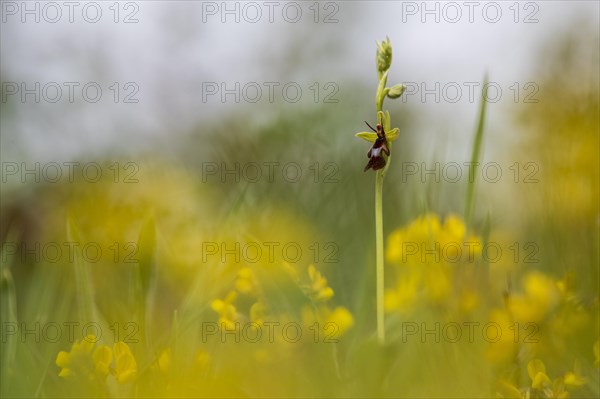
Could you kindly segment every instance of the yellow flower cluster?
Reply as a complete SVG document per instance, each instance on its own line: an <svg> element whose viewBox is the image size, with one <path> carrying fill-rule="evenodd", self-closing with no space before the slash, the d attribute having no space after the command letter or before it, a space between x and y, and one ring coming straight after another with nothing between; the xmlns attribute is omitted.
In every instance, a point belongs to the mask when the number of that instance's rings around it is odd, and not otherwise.
<svg viewBox="0 0 600 399"><path fill-rule="evenodd" d="M172 348L168 347L160 352L150 369L150 373L151 377L156 384L156 390L151 394L155 395L159 393L167 397L176 397L184 395L188 388L196 383L199 383L199 379L205 376L208 371L212 361L212 357L203 349L197 349L193 354L191 362L186 362L184 366L178 364L182 360L175 358Z"/></svg>
<svg viewBox="0 0 600 399"><path fill-rule="evenodd" d="M508 382L504 381L502 382L498 393L500 397L515 398L570 398L570 393L568 389L574 390L587 384L587 379L580 374L580 366L576 363L574 367L574 371L568 371L563 376L552 379L547 374L546 366L542 360L538 359L532 359L527 366L527 372L531 382L530 386L520 389Z"/></svg>
<svg viewBox="0 0 600 399"><path fill-rule="evenodd" d="M316 300L320 302L325 302L329 300L334 296L334 292L332 288L328 286L327 280L322 276L320 272L316 270L315 266L311 264L308 268L308 273L310 280L310 289L312 297Z"/></svg>
<svg viewBox="0 0 600 399"><path fill-rule="evenodd" d="M577 344L577 338L591 329L594 324L594 317L590 312L590 307L584 306L580 297L573 292L569 282L570 278L555 279L539 271L531 271L524 274L519 284L506 294L504 307L493 309L492 313L502 314L507 323L512 324L515 334L519 334L518 330L514 330L516 326L521 326L521 339L517 339L517 335L512 343L506 342L506 346L512 347L510 351L498 347L489 349L491 357L498 364L509 365L519 351L522 358L526 352L528 359L542 356L556 362L561 362L565 359L572 359L572 350Z"/></svg>
<svg viewBox="0 0 600 399"><path fill-rule="evenodd" d="M219 315L219 323L230 329L234 329L234 324L239 318L237 310L233 303L239 294L235 291L230 291L227 295L224 300L218 299L214 300L211 305L212 309Z"/></svg>
<svg viewBox="0 0 600 399"><path fill-rule="evenodd" d="M222 328L233 330L238 322L252 322L262 326L265 321L288 319L290 315L284 312L276 312L268 306L267 292L269 288L269 282L261 280L260 275L265 280L278 276L281 284L292 284L294 291L299 288L305 299L301 307L302 323L307 326L314 322L327 323L335 323L338 336L347 331L354 323L352 315L345 307L332 308L327 304L334 297L334 290L330 287L326 278L312 264L308 266L305 278L301 278L295 269L286 263L276 270L270 270L267 275L264 270L259 270L262 266L256 266L257 271L249 267L243 267L238 271L234 284L234 288L227 293L223 299L215 299L211 304L211 309L219 315L219 324ZM241 296L252 299L252 303L247 312L240 312L236 306L236 300Z"/></svg>
<svg viewBox="0 0 600 399"><path fill-rule="evenodd" d="M474 236L467 236L466 227L460 217L451 214L447 216L442 224L438 215L430 213L416 219L407 225L392 232L388 238L386 249L386 260L391 263L414 264L447 263L457 263L465 260L473 262L480 257L482 248L481 240Z"/></svg>
<svg viewBox="0 0 600 399"><path fill-rule="evenodd" d="M395 266L386 280L394 282L392 286L385 291L385 308L388 313L398 311L404 314L412 313L419 306L429 304L446 304L463 313L469 313L477 307L479 299L474 278L478 270L473 270L481 256L481 238L467 234L466 227L462 219L455 215L448 215L442 223L438 215L429 213L418 218L407 225L392 232L388 238L386 258L389 264Z"/></svg>
<svg viewBox="0 0 600 399"><path fill-rule="evenodd" d="M522 323L543 321L548 312L557 306L559 302L559 289L557 284L554 280L540 272L535 271L526 274L523 280L523 293L508 296L508 307L510 312L516 321Z"/></svg>
<svg viewBox="0 0 600 399"><path fill-rule="evenodd" d="M96 345L98 339L93 335L88 335L82 341L77 341L73 344L70 352L60 351L57 356L56 361L56 365L61 368L58 376L68 379L76 380L79 382L104 383L109 375L113 375L117 382L121 384L132 382L135 378L137 374L137 363L128 345L123 342L118 342L114 344L112 348L106 345Z"/></svg>

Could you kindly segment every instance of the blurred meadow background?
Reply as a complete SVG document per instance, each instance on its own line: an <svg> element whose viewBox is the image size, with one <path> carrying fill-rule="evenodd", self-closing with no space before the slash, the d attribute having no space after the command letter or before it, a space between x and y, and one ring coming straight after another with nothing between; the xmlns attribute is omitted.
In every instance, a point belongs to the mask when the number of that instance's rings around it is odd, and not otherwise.
<svg viewBox="0 0 600 399"><path fill-rule="evenodd" d="M600 397L599 240L599 3L587 1L483 2L308 1L292 2L87 2L59 3L2 1L0 137L1 347L0 389L2 397L469 397ZM369 145L353 135L375 124L376 44L388 36L394 49L388 84L405 84L404 96L383 103L399 133L383 189L385 252L385 344L376 340L374 172L363 172ZM484 116L481 111L484 76L489 80Z"/></svg>

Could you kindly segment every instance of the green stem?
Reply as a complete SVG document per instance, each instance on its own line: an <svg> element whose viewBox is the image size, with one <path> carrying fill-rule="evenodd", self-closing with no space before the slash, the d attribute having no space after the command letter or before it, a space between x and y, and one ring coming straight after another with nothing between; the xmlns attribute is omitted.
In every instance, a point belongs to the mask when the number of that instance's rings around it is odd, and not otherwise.
<svg viewBox="0 0 600 399"><path fill-rule="evenodd" d="M384 248L383 225L382 196L384 175L389 165L389 159L384 169L377 170L375 184L375 217L376 239L376 312L377 334L379 342L383 344L385 340L384 307ZM382 112L385 95L385 88L387 81L388 71L385 71L382 75L379 82L376 94L376 113Z"/></svg>
<svg viewBox="0 0 600 399"><path fill-rule="evenodd" d="M380 343L385 343L384 314L384 248L383 227L382 206L383 170L378 170L376 174L375 189L375 214L376 236L376 304L377 326L377 334Z"/></svg>

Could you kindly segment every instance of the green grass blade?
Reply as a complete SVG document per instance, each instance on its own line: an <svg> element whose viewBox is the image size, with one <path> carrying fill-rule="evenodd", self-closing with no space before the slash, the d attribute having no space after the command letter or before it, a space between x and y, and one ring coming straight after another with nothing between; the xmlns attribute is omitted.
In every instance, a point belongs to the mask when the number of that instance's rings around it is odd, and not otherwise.
<svg viewBox="0 0 600 399"><path fill-rule="evenodd" d="M477 126L472 149L471 162L473 174L473 178L469 178L467 186L465 209L465 222L468 230L471 226L471 220L474 207L475 177L476 165L479 161L481 156L481 150L483 139L484 127L487 103L487 95L488 77L486 72L484 77L480 107Z"/></svg>
<svg viewBox="0 0 600 399"><path fill-rule="evenodd" d="M149 343L150 325L154 300L154 294L156 275L155 249L156 243L156 231L154 219L151 216L143 225L138 238L138 263L136 266L136 305L142 338L147 344Z"/></svg>
<svg viewBox="0 0 600 399"><path fill-rule="evenodd" d="M97 314L94 301L94 296L93 285L91 281L91 277L87 266L80 251L76 250L74 252L74 269L75 275L76 293L80 319L86 322L97 321ZM69 219L67 223L67 239L69 242L82 243L80 234L73 220Z"/></svg>
<svg viewBox="0 0 600 399"><path fill-rule="evenodd" d="M76 249L74 251L74 261L73 263L75 275L75 289L80 320L84 323L95 323L99 334L102 335L110 330L107 323L101 316L95 301L95 293L89 266L85 261L82 252ZM82 241L79 231L72 219L69 218L67 222L67 238L69 242L81 243ZM103 337L97 337L101 342Z"/></svg>
<svg viewBox="0 0 600 399"><path fill-rule="evenodd" d="M9 391L10 374L15 372L14 368L18 335L16 292L14 282L12 276L8 267L3 267L1 272L0 295L3 330L9 326L14 326L15 334L3 334L2 353L2 360L0 374L2 382L2 397L5 397Z"/></svg>
<svg viewBox="0 0 600 399"><path fill-rule="evenodd" d="M490 241L491 227L491 220L490 213L488 212L483 226L482 233L482 243L484 248L486 248ZM487 290L489 285L489 271L490 265L488 259L484 257L482 260L483 264L481 270L481 282L480 286Z"/></svg>

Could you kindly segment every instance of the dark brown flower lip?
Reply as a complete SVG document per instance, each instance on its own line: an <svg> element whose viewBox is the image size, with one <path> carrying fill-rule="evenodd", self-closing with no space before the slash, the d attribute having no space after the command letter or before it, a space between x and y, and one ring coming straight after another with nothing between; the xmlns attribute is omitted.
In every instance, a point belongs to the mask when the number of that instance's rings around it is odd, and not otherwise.
<svg viewBox="0 0 600 399"><path fill-rule="evenodd" d="M384 168L386 164L386 160L384 154L389 156L391 152L389 148L388 143L386 137L385 131L381 123L376 124L376 129L372 127L369 123L365 121L368 127L372 130L377 133L377 138L368 152L367 155L370 159L364 169L365 173L369 169L378 170Z"/></svg>

